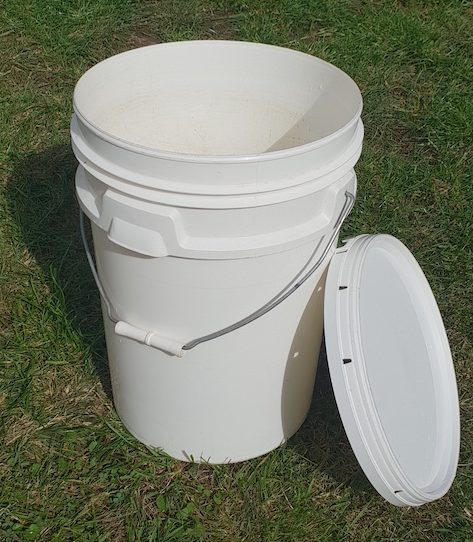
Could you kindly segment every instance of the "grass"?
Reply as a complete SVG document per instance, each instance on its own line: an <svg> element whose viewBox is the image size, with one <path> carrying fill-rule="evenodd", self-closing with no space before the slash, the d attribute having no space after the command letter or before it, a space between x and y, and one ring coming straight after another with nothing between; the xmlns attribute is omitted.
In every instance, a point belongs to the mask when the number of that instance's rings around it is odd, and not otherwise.
<svg viewBox="0 0 473 542"><path fill-rule="evenodd" d="M0 540L5 541L235 541L473 541L473 284L473 186L471 182L473 125L472 36L473 8L471 2L263 0L116 1L94 0L10 0L0 11L0 292L0 416L2 445L0 449ZM313 406L307 422L288 444L264 457L236 465L215 467L181 464L136 442L121 425L111 403L98 300L80 245L73 188L74 160L70 150L68 130L73 86L81 73L98 61L124 49L161 41L216 37L260 41L300 49L337 64L356 80L364 95L365 146L357 171L360 183L356 207L345 227L345 233L385 232L398 236L411 248L427 274L440 305L451 341L460 392L463 435L459 470L453 488L444 499L418 509L397 509L384 502L371 488L356 463L338 418L326 370L322 362Z"/></svg>

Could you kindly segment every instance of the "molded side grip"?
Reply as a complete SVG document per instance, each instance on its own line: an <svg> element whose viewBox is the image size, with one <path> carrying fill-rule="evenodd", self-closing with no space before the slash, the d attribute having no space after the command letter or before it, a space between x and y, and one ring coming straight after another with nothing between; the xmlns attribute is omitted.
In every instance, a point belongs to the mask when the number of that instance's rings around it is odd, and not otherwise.
<svg viewBox="0 0 473 542"><path fill-rule="evenodd" d="M168 255L168 250L161 235L157 232L135 225L114 216L111 222L109 230L107 234L108 239L116 244L134 252L153 257L162 257Z"/></svg>

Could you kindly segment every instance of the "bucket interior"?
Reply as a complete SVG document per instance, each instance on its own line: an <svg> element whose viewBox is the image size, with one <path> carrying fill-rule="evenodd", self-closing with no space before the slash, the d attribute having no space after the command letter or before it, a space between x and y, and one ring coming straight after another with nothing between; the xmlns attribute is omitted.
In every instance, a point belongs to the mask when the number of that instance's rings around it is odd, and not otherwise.
<svg viewBox="0 0 473 542"><path fill-rule="evenodd" d="M137 49L107 59L86 72L77 85L74 96L75 109L92 125L111 136L133 144L157 150L194 155L250 155L293 148L319 140L341 129L359 114L362 102L358 87L347 75L333 66L308 55L281 48L250 43L223 41L202 41L164 44Z"/></svg>

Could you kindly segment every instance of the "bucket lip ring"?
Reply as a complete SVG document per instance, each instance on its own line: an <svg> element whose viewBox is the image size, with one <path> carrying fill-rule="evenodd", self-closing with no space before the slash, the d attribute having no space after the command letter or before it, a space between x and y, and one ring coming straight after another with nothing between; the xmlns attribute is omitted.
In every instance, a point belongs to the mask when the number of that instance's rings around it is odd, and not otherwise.
<svg viewBox="0 0 473 542"><path fill-rule="evenodd" d="M73 94L73 109L75 114L83 124L100 138L119 148L136 153L156 158L182 162L195 163L232 164L267 161L288 158L309 152L325 145L336 139L351 129L358 123L363 109L363 102L361 92L358 86L352 78L338 67L316 56L292 49L258 42L230 40L183 40L173 42L161 43L133 49L109 57L94 65L82 75L76 84ZM340 73L351 82L358 95L360 103L356 112L350 121L343 126L328 135L305 144L280 150L261 153L241 154L230 155L192 154L163 150L134 143L113 135L94 124L81 112L77 104L77 96L79 83L90 71L95 69L102 64L121 56L135 54L144 49L159 47L176 47L194 44L230 44L241 47L253 47L272 48L291 55L307 57Z"/></svg>

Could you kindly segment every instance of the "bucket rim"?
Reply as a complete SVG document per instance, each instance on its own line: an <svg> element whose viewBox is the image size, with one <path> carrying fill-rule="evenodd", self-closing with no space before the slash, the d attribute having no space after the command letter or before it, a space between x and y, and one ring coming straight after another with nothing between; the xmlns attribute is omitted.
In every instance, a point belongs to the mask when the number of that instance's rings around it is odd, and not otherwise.
<svg viewBox="0 0 473 542"><path fill-rule="evenodd" d="M360 89L353 79L345 72L333 64L313 55L289 48L250 41L224 40L183 40L171 42L160 43L132 49L107 58L91 67L80 77L75 86L73 94L73 111L80 121L99 138L119 148L139 154L167 160L192 163L232 164L267 161L288 158L309 152L330 143L351 129L357 124L363 109L363 101ZM337 72L341 73L349 82L358 96L359 105L354 115L345 125L326 136L304 144L285 149L260 153L240 154L194 154L163 150L134 143L122 138L115 136L99 127L88 119L80 110L78 103L78 87L88 74L98 69L105 64L118 57L137 55L143 50L157 47L170 48L197 45L211 44L219 46L231 44L235 46L249 48L258 47L278 50L280 53L308 58L312 61L322 64Z"/></svg>

